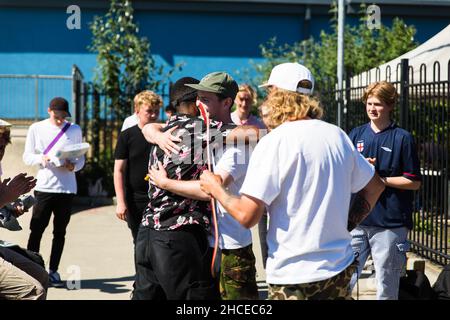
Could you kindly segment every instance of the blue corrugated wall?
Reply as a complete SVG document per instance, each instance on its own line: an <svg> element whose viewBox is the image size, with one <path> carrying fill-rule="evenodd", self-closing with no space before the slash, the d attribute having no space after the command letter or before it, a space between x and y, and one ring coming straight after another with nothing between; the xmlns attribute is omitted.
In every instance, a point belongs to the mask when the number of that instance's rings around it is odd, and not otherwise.
<svg viewBox="0 0 450 320"><path fill-rule="evenodd" d="M135 18L140 26L140 34L150 39L152 52L159 63L169 67L182 63L184 68L172 76L172 81L183 76L192 76L200 78L207 73L219 70L224 70L235 76L238 81L242 78L236 71L250 68L250 60L261 61L259 45L275 35L280 43L291 43L304 37L304 17L296 15L241 14L215 13L136 11ZM25 74L70 75L72 65L76 64L83 72L86 80L91 80L96 62L94 54L88 52L87 47L92 39L88 24L96 14L101 16L104 12L81 8L82 30L67 30L66 25L67 13L62 9L0 8L0 74ZM33 90L14 83L7 86L0 81L0 117L8 118L16 116L31 117L35 94ZM417 39L422 43L449 23L444 19L406 18L406 22L415 24L418 30ZM70 101L70 85L62 84L56 85L43 83L39 91L39 115L46 115L46 102L53 96L59 93ZM327 16L313 16L310 27L311 34L317 37L322 29L329 29ZM357 19L348 19L348 23L354 23ZM6 103L4 97L6 93L10 97Z"/></svg>

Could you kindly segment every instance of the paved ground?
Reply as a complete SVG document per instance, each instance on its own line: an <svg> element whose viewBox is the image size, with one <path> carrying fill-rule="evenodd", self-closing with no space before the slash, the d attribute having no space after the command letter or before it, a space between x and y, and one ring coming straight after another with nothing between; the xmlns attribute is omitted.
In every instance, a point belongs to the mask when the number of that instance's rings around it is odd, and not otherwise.
<svg viewBox="0 0 450 320"><path fill-rule="evenodd" d="M48 294L48 300L63 300L96 299L100 300L129 299L131 285L134 273L132 239L126 224L115 218L113 205L81 211L73 214L67 230L66 243L59 270L63 280L81 279L80 290L73 290L50 288ZM21 216L21 224L24 230L17 232L2 232L2 238L26 247L29 232L29 222L31 214ZM44 234L41 244L41 252L48 266L52 237L50 225Z"/></svg>
<svg viewBox="0 0 450 320"><path fill-rule="evenodd" d="M80 289L71 290L55 288L50 288L48 294L48 300L128 300L130 296L134 273L133 254L133 247L131 235L125 223L116 218L114 212L114 206L105 206L92 209L87 209L73 213L67 230L66 243L59 270L63 280L69 280L69 285L76 287L77 283L73 279L82 279L79 283ZM1 231L1 238L26 247L29 232L29 223L31 214L27 213L19 219L24 230L16 232ZM52 221L43 236L41 244L41 252L48 265L52 236L51 231ZM261 261L259 242L256 241L255 251L257 258L258 280L260 281L262 298L266 296L266 292L264 282L265 276Z"/></svg>
<svg viewBox="0 0 450 320"><path fill-rule="evenodd" d="M56 288L49 288L48 295L48 300L129 300L133 281L134 270L133 259L133 248L131 235L125 223L116 218L114 212L114 206L104 206L92 209L76 208L77 212L73 213L67 231L66 243L59 270L63 280L69 280L68 285L76 288L72 290ZM261 299L265 299L267 295L267 287L265 283L265 274L262 264L257 227L251 229L254 239L254 248L257 264L257 278ZM27 213L19 219L24 230L16 232L1 231L2 238L26 247L29 231L29 223L31 214ZM360 299L374 299L375 292L372 279L361 279L360 284ZM48 265L52 236L51 232L52 220L43 236L41 244L41 252ZM81 280L77 284L76 280Z"/></svg>
<svg viewBox="0 0 450 320"><path fill-rule="evenodd" d="M63 280L68 280L69 286L74 286L74 290L50 288L48 294L48 300L128 300L130 296L134 273L132 238L126 224L115 217L114 206L103 206L95 208L75 208L74 212L67 230L66 243L59 270ZM26 248L29 232L31 212L21 216L20 221L23 231L13 232L5 230L0 230L1 238L20 245ZM256 258L257 278L261 299L265 299L267 295L267 287L265 283L265 274L262 263L257 227L252 229L254 241L254 250ZM359 284L359 300L365 300L375 299L376 289L374 276L367 273L361 277ZM41 244L41 252L47 265L51 247L52 231L52 220L43 236ZM433 285L441 268L428 262L426 262L426 273ZM356 287L352 295L356 300ZM411 258L418 258L411 254Z"/></svg>

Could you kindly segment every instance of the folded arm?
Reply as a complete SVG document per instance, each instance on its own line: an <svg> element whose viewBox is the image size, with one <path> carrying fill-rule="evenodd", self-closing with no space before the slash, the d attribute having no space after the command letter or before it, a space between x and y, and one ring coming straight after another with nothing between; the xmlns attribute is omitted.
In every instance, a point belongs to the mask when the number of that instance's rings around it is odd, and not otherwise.
<svg viewBox="0 0 450 320"><path fill-rule="evenodd" d="M385 186L399 189L408 190L417 190L419 189L421 185L421 181L415 180L411 180L402 176L397 176L399 177L386 177L382 178L383 182L384 182Z"/></svg>

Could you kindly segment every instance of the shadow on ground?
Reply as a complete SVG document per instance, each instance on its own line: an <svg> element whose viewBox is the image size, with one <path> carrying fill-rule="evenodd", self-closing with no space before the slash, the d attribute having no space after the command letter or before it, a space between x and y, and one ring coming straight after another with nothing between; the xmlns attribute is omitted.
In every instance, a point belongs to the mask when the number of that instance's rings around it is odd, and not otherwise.
<svg viewBox="0 0 450 320"><path fill-rule="evenodd" d="M115 278L105 279L95 279L81 280L80 283L79 289L77 289L76 284L70 281L67 281L67 287L63 288L53 288L56 289L75 290L96 289L106 293L114 294L118 294L128 292L132 293L127 285L122 282L130 281L134 281L134 276L128 276L126 277ZM68 289L72 286L75 287L74 289Z"/></svg>
<svg viewBox="0 0 450 320"><path fill-rule="evenodd" d="M72 209L71 210L71 215L77 214L77 213L88 210L102 207L106 206L110 206L108 205L73 205Z"/></svg>

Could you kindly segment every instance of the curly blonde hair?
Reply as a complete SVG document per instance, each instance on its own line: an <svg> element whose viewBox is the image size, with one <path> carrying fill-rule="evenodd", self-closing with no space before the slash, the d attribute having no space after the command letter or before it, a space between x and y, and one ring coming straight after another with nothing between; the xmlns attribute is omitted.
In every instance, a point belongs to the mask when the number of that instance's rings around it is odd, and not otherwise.
<svg viewBox="0 0 450 320"><path fill-rule="evenodd" d="M318 100L310 96L294 92L281 89L278 89L271 91L263 104L264 106L269 108L269 112L265 120L265 122L268 127L275 128L287 121L293 121L302 119L306 117L309 117L313 119L320 119L323 115L323 110Z"/></svg>
<svg viewBox="0 0 450 320"><path fill-rule="evenodd" d="M149 105L153 107L160 107L163 105L163 101L161 97L157 94L152 91L148 90L145 90L136 95L134 99L134 103L135 111L138 111L142 105L147 104L145 105Z"/></svg>

